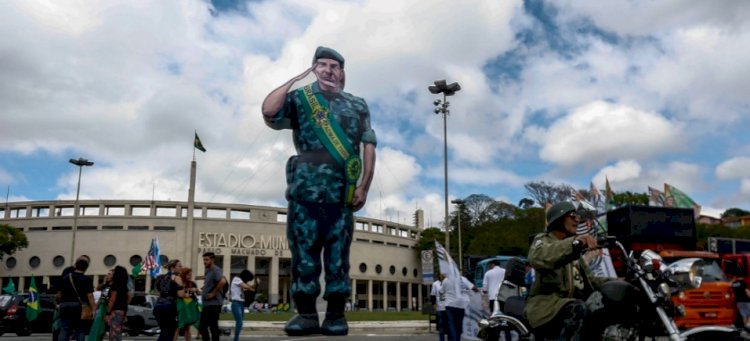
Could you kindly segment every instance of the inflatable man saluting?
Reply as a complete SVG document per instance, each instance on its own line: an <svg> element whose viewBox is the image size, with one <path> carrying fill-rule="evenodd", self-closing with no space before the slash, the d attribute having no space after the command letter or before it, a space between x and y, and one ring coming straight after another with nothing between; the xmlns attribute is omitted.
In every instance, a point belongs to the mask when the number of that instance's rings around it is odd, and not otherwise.
<svg viewBox="0 0 750 341"><path fill-rule="evenodd" d="M364 206L374 172L376 136L370 125L370 115L366 102L361 98L344 92L345 77L343 56L331 48L317 47L311 67L271 92L263 102L262 109L265 124L274 129L292 129L294 143L297 153L288 160L286 170L288 210L287 235L292 256L292 278L291 295L299 313L286 323L285 333L296 336L320 333L326 335L347 335L348 326L343 313L346 300L350 295L349 260L353 229L353 213ZM326 285L323 298L328 302L324 322L319 325L315 302L321 290L319 279L322 268L320 258L322 251ZM294 83L305 78L311 72L315 74L317 81L290 92Z"/></svg>

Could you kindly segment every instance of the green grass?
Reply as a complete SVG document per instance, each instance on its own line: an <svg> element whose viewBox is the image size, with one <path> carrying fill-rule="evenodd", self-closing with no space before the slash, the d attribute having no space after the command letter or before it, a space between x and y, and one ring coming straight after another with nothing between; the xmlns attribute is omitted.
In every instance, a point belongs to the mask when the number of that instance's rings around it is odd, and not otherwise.
<svg viewBox="0 0 750 341"><path fill-rule="evenodd" d="M397 312L378 312L358 311L356 312L349 312L345 313L346 317L348 321L388 321L411 320L427 320L429 315L425 315L420 312L409 311ZM286 321L291 318L294 314L293 312L281 312L277 313L246 313L244 319L247 321ZM233 320L231 313L222 313L220 319L223 320Z"/></svg>

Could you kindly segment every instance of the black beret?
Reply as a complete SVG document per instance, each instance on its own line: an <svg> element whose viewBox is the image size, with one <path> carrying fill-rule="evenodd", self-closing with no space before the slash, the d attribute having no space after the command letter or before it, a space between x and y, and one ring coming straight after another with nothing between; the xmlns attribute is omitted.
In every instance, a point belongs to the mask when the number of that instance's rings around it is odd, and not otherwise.
<svg viewBox="0 0 750 341"><path fill-rule="evenodd" d="M339 53L333 49L326 47L320 46L316 49L313 61L314 64L319 58L325 58L332 59L338 61L341 67L343 68L345 62L343 56Z"/></svg>

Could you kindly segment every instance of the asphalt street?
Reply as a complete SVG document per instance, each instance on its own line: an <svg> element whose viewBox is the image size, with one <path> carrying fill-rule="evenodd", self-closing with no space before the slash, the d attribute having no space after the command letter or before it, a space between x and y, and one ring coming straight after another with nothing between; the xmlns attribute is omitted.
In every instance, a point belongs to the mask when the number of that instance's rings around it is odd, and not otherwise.
<svg viewBox="0 0 750 341"><path fill-rule="evenodd" d="M273 336L265 335L241 335L240 339L244 341L267 340L283 341L288 340L302 341L305 340L324 340L329 339L353 341L402 341L406 340L423 341L433 341L437 339L437 334L410 334L398 335L394 334L382 335L367 334L359 335L351 335L343 337L332 337L319 335L306 337ZM36 334L26 337L19 337L12 334L4 334L0 339L4 341L51 341L52 334ZM138 337L123 336L123 341L128 341L155 340L157 336L136 336ZM233 339L230 337L223 336L222 340L228 341ZM192 340L197 340L194 336Z"/></svg>

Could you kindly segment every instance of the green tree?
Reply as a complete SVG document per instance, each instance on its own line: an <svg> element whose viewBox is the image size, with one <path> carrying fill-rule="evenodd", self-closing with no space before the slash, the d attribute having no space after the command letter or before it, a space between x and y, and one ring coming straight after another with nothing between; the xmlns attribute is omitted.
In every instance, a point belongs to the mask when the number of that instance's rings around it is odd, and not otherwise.
<svg viewBox="0 0 750 341"><path fill-rule="evenodd" d="M722 218L729 217L739 217L743 216L750 215L750 211L745 210L740 208L730 208L723 212L721 215Z"/></svg>
<svg viewBox="0 0 750 341"><path fill-rule="evenodd" d="M533 206L535 201L529 198L524 198L520 200L518 204L519 207L525 209Z"/></svg>
<svg viewBox="0 0 750 341"><path fill-rule="evenodd" d="M6 224L0 224L0 260L6 255L12 254L16 251L28 247L28 241L24 233L21 229L16 228Z"/></svg>
<svg viewBox="0 0 750 341"><path fill-rule="evenodd" d="M533 181L525 184L524 186L527 192L540 206L544 207L544 205L548 203L553 204L562 201L569 200L571 194L570 190L571 186L564 184L556 184L551 182L539 181Z"/></svg>
<svg viewBox="0 0 750 341"><path fill-rule="evenodd" d="M423 250L433 250L435 246L434 242L437 241L444 245L445 235L444 231L434 227L426 229L422 231L420 236L416 244L416 249L421 252L418 252L419 255Z"/></svg>
<svg viewBox="0 0 750 341"><path fill-rule="evenodd" d="M619 207L627 205L648 205L649 199L648 195L645 193L636 193L628 191L624 191L626 192L616 193L613 196L613 203L615 207Z"/></svg>

